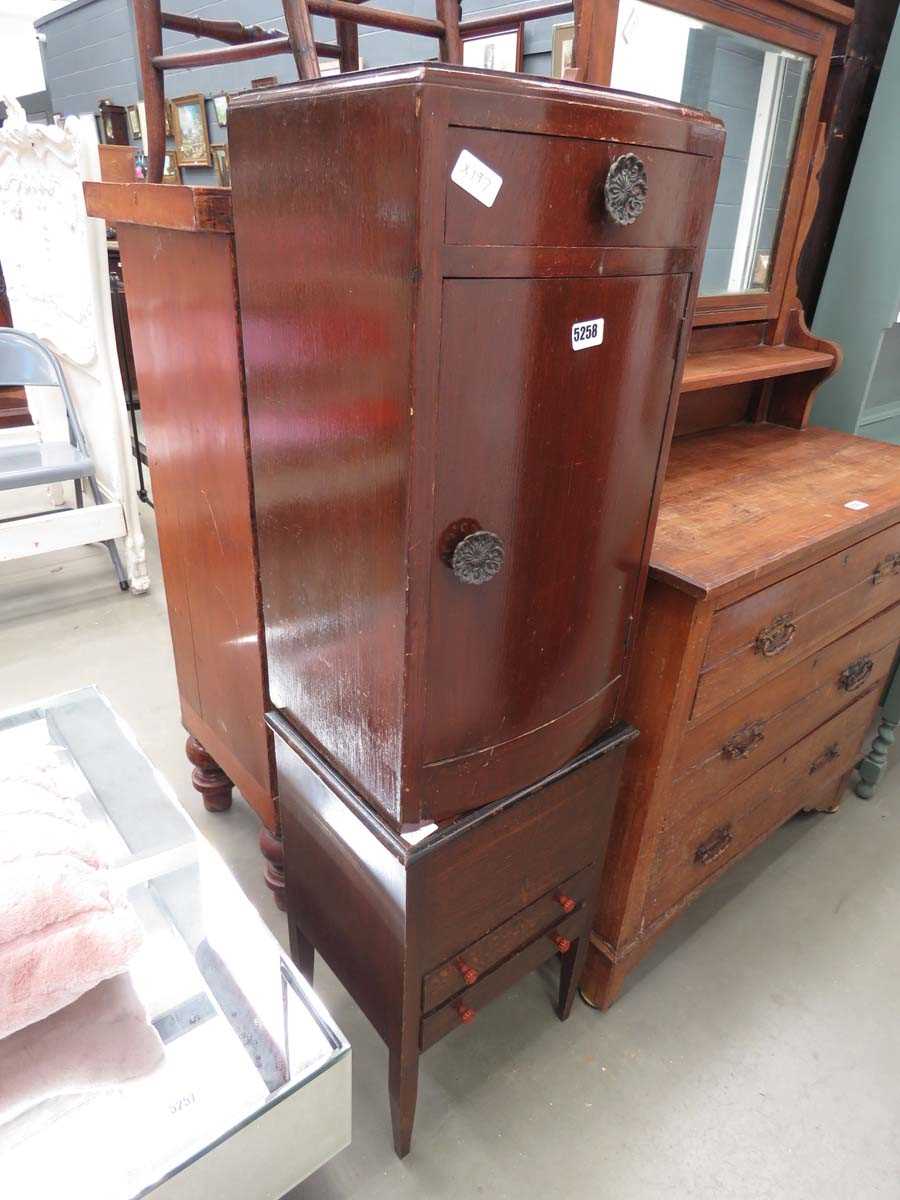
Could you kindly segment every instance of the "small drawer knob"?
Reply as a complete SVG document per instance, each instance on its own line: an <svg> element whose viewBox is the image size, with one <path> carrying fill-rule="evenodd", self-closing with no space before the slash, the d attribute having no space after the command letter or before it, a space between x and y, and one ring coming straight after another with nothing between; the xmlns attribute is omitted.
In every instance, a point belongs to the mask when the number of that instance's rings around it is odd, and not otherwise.
<svg viewBox="0 0 900 1200"><path fill-rule="evenodd" d="M646 168L640 158L631 152L615 158L611 164L605 180L603 192L606 211L614 223L624 227L635 222L644 210L648 189Z"/></svg>
<svg viewBox="0 0 900 1200"><path fill-rule="evenodd" d="M554 943L559 953L566 954L571 948L571 940L557 932L551 935Z"/></svg>
<svg viewBox="0 0 900 1200"><path fill-rule="evenodd" d="M455 1006L461 1023L466 1024L471 1023L475 1018L476 1014L475 1010L467 1006L461 1001Z"/></svg>
<svg viewBox="0 0 900 1200"><path fill-rule="evenodd" d="M502 539L495 533L485 530L479 530L464 537L457 543L452 553L450 565L454 575L462 584L479 585L486 583L500 571L504 561L505 549Z"/></svg>
<svg viewBox="0 0 900 1200"><path fill-rule="evenodd" d="M466 963L461 959L456 959L456 965L466 985L471 986L478 980L479 974L477 970Z"/></svg>
<svg viewBox="0 0 900 1200"><path fill-rule="evenodd" d="M556 894L555 899L566 914L570 914L575 911L577 904L575 900L562 892Z"/></svg>

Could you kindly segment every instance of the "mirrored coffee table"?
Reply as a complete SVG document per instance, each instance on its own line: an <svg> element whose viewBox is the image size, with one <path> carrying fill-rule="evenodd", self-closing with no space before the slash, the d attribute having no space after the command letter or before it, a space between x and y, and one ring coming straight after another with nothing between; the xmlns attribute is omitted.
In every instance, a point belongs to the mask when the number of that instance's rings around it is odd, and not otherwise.
<svg viewBox="0 0 900 1200"><path fill-rule="evenodd" d="M16 1200L127 1200L151 1194L155 1199L277 1200L350 1142L350 1046L263 923L217 854L195 829L131 734L96 688L87 688L0 715L0 806L19 762L39 762L65 794L78 799L141 923L145 937L127 972L100 985L67 1008L0 1041L0 1193Z"/></svg>

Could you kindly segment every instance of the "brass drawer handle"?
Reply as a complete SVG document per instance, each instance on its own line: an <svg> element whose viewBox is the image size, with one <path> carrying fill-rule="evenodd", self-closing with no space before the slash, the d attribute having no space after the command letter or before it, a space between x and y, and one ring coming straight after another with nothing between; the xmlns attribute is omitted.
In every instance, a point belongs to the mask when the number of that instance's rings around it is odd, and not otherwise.
<svg viewBox="0 0 900 1200"><path fill-rule="evenodd" d="M769 658L780 653L791 643L795 635L797 627L791 618L791 614L784 614L779 616L769 625L760 630L755 639L755 651Z"/></svg>
<svg viewBox="0 0 900 1200"><path fill-rule="evenodd" d="M896 574L900 571L900 552L894 552L887 555L874 566L872 577L872 584L876 585L880 583L889 576Z"/></svg>
<svg viewBox="0 0 900 1200"><path fill-rule="evenodd" d="M734 835L730 824L726 824L714 830L707 840L697 847L694 857L694 862L699 865L706 865L715 860L733 841Z"/></svg>
<svg viewBox="0 0 900 1200"><path fill-rule="evenodd" d="M648 189L646 169L640 158L631 152L615 158L610 166L604 185L604 202L607 213L616 224L623 226L631 225L644 211Z"/></svg>
<svg viewBox="0 0 900 1200"><path fill-rule="evenodd" d="M874 666L874 662L872 658L864 656L849 664L841 673L838 680L838 686L840 690L851 691L860 687L870 674Z"/></svg>
<svg viewBox="0 0 900 1200"><path fill-rule="evenodd" d="M731 760L746 758L764 739L763 722L757 722L746 725L734 733L722 747L721 753L724 758Z"/></svg>
<svg viewBox="0 0 900 1200"><path fill-rule="evenodd" d="M831 762L835 759L839 757L840 751L839 744L835 742L826 747L824 751L816 758L812 762L809 768L808 774L812 775Z"/></svg>

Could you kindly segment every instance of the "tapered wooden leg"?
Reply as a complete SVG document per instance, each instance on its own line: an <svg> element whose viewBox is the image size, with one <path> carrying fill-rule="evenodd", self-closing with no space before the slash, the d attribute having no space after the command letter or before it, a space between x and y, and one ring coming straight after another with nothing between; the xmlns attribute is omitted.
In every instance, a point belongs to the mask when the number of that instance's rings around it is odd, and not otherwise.
<svg viewBox="0 0 900 1200"><path fill-rule="evenodd" d="M280 911L285 911L285 897L284 852L283 842L279 830L273 832L263 825L259 835L259 843L261 851L266 862L265 875L265 880Z"/></svg>
<svg viewBox="0 0 900 1200"><path fill-rule="evenodd" d="M860 799L868 800L873 797L877 786L888 765L888 756L896 741L896 729L899 722L889 719L887 713L883 711L876 735L869 751L857 765L859 777L855 787L855 793Z"/></svg>
<svg viewBox="0 0 900 1200"><path fill-rule="evenodd" d="M398 1158L404 1158L410 1151L417 1097L419 1052L414 1038L407 1037L401 1047L390 1052L389 1075L389 1086L394 1148Z"/></svg>
<svg viewBox="0 0 900 1200"><path fill-rule="evenodd" d="M233 782L226 774L195 737L191 734L186 741L186 756L193 765L192 780L194 788L201 794L205 808L211 812L225 812L231 807Z"/></svg>
<svg viewBox="0 0 900 1200"><path fill-rule="evenodd" d="M297 967L311 985L313 983L315 950L313 944L306 939L299 927L294 921L289 921L290 950L292 959Z"/></svg>
<svg viewBox="0 0 900 1200"><path fill-rule="evenodd" d="M575 940L565 954L560 955L561 967L557 1014L560 1020L565 1020L569 1017L586 956L589 942L589 934L585 931L582 936Z"/></svg>
<svg viewBox="0 0 900 1200"><path fill-rule="evenodd" d="M634 964L627 959L619 962L612 962L594 946L590 946L585 965L579 984L579 989L582 999L591 1007L606 1011L618 998L630 969Z"/></svg>

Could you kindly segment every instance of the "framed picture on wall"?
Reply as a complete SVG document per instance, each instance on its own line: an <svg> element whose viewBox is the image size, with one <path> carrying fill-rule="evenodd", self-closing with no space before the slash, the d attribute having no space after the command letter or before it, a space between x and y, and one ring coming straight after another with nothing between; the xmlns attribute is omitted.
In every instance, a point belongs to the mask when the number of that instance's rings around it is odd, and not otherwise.
<svg viewBox="0 0 900 1200"><path fill-rule="evenodd" d="M128 105L127 110L129 129L132 138L140 138L141 134L141 130L140 113L137 105Z"/></svg>
<svg viewBox="0 0 900 1200"><path fill-rule="evenodd" d="M463 59L464 65L494 70L516 72L521 71L523 66L524 25L520 23L506 29L485 35L467 37L463 39Z"/></svg>
<svg viewBox="0 0 900 1200"><path fill-rule="evenodd" d="M211 162L204 95L195 94L173 99L172 104L173 135L175 142L176 159L179 166L209 166Z"/></svg>
<svg viewBox="0 0 900 1200"><path fill-rule="evenodd" d="M228 98L225 94L213 97L213 103L216 119L220 127L227 127Z"/></svg>
<svg viewBox="0 0 900 1200"><path fill-rule="evenodd" d="M224 187L231 187L230 172L230 163L227 144L213 144L210 148L218 185Z"/></svg>
<svg viewBox="0 0 900 1200"><path fill-rule="evenodd" d="M551 57L551 75L555 78L564 78L566 70L573 65L573 55L575 26L573 22L555 25L552 30Z"/></svg>
<svg viewBox="0 0 900 1200"><path fill-rule="evenodd" d="M167 150L164 156L163 172L162 179L162 184L181 184L181 176L180 169L177 162L175 152Z"/></svg>

